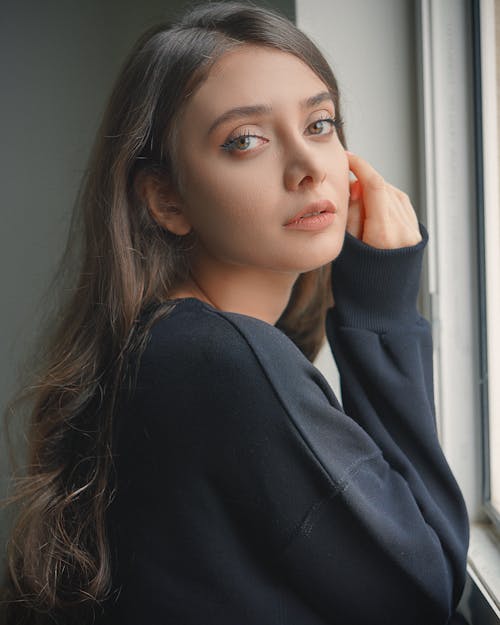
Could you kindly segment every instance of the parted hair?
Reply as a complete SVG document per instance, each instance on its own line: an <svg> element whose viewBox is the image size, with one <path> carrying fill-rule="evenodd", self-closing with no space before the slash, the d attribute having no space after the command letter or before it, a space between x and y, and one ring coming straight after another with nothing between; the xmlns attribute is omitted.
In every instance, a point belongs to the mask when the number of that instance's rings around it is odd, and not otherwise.
<svg viewBox="0 0 500 625"><path fill-rule="evenodd" d="M11 492L3 504L16 510L8 543L6 576L2 586L2 622L8 625L91 622L112 590L111 563L106 531L106 511L115 493L112 440L113 422L121 417L115 410L121 389L133 387L133 373L129 364L145 347L151 325L170 310L168 299L173 287L189 275L190 239L166 231L156 222L136 187L138 176L148 174L163 177L179 189L182 175L175 157L176 125L184 104L204 80L214 63L228 50L246 43L271 47L293 54L307 64L331 91L338 121L340 117L339 94L332 70L314 43L284 16L266 8L242 2L214 2L193 6L173 24L162 23L144 33L133 47L120 72L105 110L75 206L67 245L49 291L51 307L29 363L30 376L6 408L5 431L23 429L25 442L19 466L12 451L13 474ZM329 265L298 276L286 308L276 325L288 335L311 361L315 358L323 341L326 309L330 306ZM338 128L341 142L345 145L342 127Z"/></svg>

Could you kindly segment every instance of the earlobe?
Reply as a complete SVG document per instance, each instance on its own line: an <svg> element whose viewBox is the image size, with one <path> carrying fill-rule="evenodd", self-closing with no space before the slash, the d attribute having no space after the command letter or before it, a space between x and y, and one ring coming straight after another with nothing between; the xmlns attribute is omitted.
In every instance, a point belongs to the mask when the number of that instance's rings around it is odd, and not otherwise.
<svg viewBox="0 0 500 625"><path fill-rule="evenodd" d="M155 221L163 228L174 234L181 236L185 236L191 232L192 228L191 224L182 210L182 203L166 182L151 175L144 175L141 179L137 181L136 187L140 195L147 204L150 212Z"/></svg>

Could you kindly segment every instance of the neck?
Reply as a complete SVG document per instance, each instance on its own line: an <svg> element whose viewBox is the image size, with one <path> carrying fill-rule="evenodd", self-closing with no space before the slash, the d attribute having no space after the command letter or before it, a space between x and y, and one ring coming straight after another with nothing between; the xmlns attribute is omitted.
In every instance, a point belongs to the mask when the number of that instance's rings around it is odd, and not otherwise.
<svg viewBox="0 0 500 625"><path fill-rule="evenodd" d="M174 290L170 297L195 297L210 304L220 310L248 315L262 320L273 325L277 322L286 307L290 297L292 286L300 274L293 272L279 272L259 268L225 264L212 259L211 263L193 264L190 278L184 283ZM217 267L213 266L215 261Z"/></svg>

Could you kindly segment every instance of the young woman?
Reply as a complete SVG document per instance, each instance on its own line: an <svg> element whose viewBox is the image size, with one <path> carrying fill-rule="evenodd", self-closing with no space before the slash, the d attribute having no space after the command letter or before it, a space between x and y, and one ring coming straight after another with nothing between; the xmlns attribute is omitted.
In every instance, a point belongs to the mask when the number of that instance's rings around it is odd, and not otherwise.
<svg viewBox="0 0 500 625"><path fill-rule="evenodd" d="M7 591L8 623L90 623L200 625L444 625L452 622L464 582L468 524L462 498L438 443L434 415L429 324L415 310L421 261L427 238L406 195L386 182L365 160L346 151L336 81L321 53L292 23L270 11L246 4L216 3L195 7L176 25L156 27L141 38L126 61L105 114L80 200L81 216L73 231L84 236L79 274L49 342L44 369L33 387L28 469L17 490L20 509L10 543ZM324 339L325 329L341 374L344 412L325 379L311 363Z"/></svg>

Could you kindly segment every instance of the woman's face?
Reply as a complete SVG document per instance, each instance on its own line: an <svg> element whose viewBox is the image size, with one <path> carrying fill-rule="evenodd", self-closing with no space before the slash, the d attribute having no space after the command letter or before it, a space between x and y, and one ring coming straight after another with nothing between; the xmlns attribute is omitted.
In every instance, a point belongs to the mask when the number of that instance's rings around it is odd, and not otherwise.
<svg viewBox="0 0 500 625"><path fill-rule="evenodd" d="M347 158L334 127L335 111L326 86L310 68L293 55L266 47L245 45L223 55L210 71L207 79L187 103L181 118L177 140L177 151L183 179L180 208L197 235L196 262L215 262L263 270L291 273L304 272L325 264L338 256L344 239L349 193L349 174ZM316 200L329 200L336 211L316 220L303 220L298 227L286 227L287 222ZM318 210L333 208L326 202L312 208Z"/></svg>

